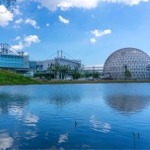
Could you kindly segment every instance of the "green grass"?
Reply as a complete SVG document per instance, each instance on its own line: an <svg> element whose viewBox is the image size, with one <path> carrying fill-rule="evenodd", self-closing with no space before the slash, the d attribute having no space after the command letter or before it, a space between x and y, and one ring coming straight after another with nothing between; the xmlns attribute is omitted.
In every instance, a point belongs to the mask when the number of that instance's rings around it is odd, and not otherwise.
<svg viewBox="0 0 150 150"><path fill-rule="evenodd" d="M39 84L42 82L35 80L34 80L28 77L25 77L19 74L12 72L13 71L0 70L0 85L19 85L34 84Z"/></svg>
<svg viewBox="0 0 150 150"><path fill-rule="evenodd" d="M150 83L150 80L144 81L139 81L129 80L125 81L125 80L120 81L114 80L95 80L91 81L87 80L86 81L76 80L66 81L68 80L50 80L52 81L46 80L38 80L32 79L28 77L25 77L19 74L12 72L13 71L0 70L0 85L21 85L38 84L84 84L101 83Z"/></svg>

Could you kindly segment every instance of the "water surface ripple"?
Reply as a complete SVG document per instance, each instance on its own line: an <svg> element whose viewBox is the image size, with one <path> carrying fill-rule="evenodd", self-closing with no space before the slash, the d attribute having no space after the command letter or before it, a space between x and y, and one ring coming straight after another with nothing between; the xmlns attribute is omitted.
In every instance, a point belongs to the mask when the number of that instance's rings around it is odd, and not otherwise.
<svg viewBox="0 0 150 150"><path fill-rule="evenodd" d="M129 83L131 84L89 84L67 85L40 85L18 86L0 86L0 149L4 150L7 149L82 149L134 149L134 139L135 143L136 149L150 149L150 116L149 118L150 110L150 84L142 83L135 84Z"/></svg>

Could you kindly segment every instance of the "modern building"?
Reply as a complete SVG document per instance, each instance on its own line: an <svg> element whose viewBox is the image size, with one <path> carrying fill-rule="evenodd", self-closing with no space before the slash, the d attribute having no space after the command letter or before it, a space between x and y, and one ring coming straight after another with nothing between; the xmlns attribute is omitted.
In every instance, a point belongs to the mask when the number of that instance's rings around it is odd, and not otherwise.
<svg viewBox="0 0 150 150"><path fill-rule="evenodd" d="M82 70L85 72L94 73L92 72L97 72L101 74L103 73L103 65L87 65L83 66Z"/></svg>
<svg viewBox="0 0 150 150"><path fill-rule="evenodd" d="M45 73L49 72L57 74L55 78L59 79L63 79L62 78L61 72L63 72L62 70L58 71L59 69L64 67L66 69L65 78L66 78L71 75L72 71L77 70L75 69L80 69L81 67L81 60L70 59L64 56L62 51L58 51L57 54L57 56L55 58L47 60L39 61L36 62L36 70L37 74L39 72L47 72ZM56 71L51 71L54 70Z"/></svg>
<svg viewBox="0 0 150 150"><path fill-rule="evenodd" d="M58 51L57 54L57 56L55 58L47 60L39 61L36 62L36 71L46 71L52 66L58 65L62 66L66 66L71 70L73 70L77 68L81 67L81 60L70 59L65 57L64 55L63 57L63 52L61 51ZM61 52L61 56L60 53L60 52Z"/></svg>
<svg viewBox="0 0 150 150"><path fill-rule="evenodd" d="M121 80L130 79L128 78L135 80L146 80L150 79L150 58L146 53L141 50L134 48L125 48L118 50L111 54L106 61L104 65L103 76L104 79L108 79Z"/></svg>
<svg viewBox="0 0 150 150"><path fill-rule="evenodd" d="M7 44L5 44L1 43L0 46L0 68L3 69L13 70L20 73L24 73L28 71L29 67L29 56L23 52L19 52L13 51L11 47Z"/></svg>

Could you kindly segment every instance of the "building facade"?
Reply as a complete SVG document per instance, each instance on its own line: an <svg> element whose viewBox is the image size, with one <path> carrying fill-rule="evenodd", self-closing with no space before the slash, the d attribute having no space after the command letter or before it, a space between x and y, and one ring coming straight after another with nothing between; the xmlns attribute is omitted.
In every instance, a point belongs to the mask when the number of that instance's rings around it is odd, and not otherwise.
<svg viewBox="0 0 150 150"><path fill-rule="evenodd" d="M150 74L149 70L150 62L150 57L144 52L138 49L132 48L125 48L118 50L111 54L106 61L104 65L103 76L103 78L108 78L116 80L121 80L130 79L128 78L135 80L146 80L150 79Z"/></svg>
<svg viewBox="0 0 150 150"><path fill-rule="evenodd" d="M71 75L73 71L78 70L81 68L81 60L70 59L64 56L63 55L62 51L61 50L61 54L60 56L58 51L57 53L58 53L56 57L52 59L47 60L39 61L36 62L36 73L41 72L42 74L42 72L54 74L54 77L52 78L59 79L63 79L70 78Z"/></svg>
<svg viewBox="0 0 150 150"><path fill-rule="evenodd" d="M23 53L25 52L15 52L11 51L11 49L8 44L5 44L1 43L0 46L0 68L3 69L13 70L22 73L20 72L24 73L22 72L27 72L29 68L29 56L25 54Z"/></svg>

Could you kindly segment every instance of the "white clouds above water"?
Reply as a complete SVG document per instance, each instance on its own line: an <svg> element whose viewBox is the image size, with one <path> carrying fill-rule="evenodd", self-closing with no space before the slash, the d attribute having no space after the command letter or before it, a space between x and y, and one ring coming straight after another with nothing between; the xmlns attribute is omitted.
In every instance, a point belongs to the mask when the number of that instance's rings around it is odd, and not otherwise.
<svg viewBox="0 0 150 150"><path fill-rule="evenodd" d="M54 11L58 9L59 7L62 10L66 10L72 8L82 8L87 9L96 8L99 4L103 2L110 3L120 3L132 6L133 5L137 5L142 2L149 2L149 0L54 0L56 1L50 0L41 0L41 2L42 6L47 7L49 10Z"/></svg>

